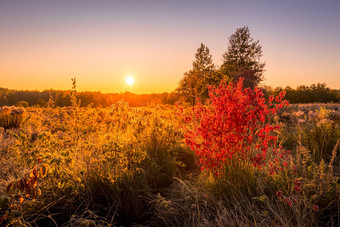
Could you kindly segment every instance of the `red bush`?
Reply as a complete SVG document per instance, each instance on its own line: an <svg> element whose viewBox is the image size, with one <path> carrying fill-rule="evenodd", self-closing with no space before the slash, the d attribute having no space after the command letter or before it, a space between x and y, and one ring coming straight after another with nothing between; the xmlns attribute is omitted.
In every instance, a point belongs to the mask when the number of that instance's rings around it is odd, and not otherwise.
<svg viewBox="0 0 340 227"><path fill-rule="evenodd" d="M217 88L209 87L209 98L207 106L198 101L196 106L194 106L191 113L185 115L186 127L186 135L185 133L186 142L196 154L199 159L202 169L212 170L215 174L219 175L224 166L239 163L239 161L244 161L249 164L260 168L264 165L269 164L273 169L273 163L266 163L266 157L269 147L275 148L277 136L273 131L280 127L271 123L271 119L276 112L285 105L289 105L287 101L283 100L284 94L282 91L277 97L270 97L267 103L261 90L257 88L253 90L247 88L243 89L243 79L241 78L238 83L231 84L221 83Z"/></svg>

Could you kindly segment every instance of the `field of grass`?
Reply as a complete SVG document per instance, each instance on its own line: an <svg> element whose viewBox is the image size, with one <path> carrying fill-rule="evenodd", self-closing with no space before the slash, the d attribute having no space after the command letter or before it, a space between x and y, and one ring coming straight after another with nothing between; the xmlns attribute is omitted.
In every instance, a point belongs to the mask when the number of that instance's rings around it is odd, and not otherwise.
<svg viewBox="0 0 340 227"><path fill-rule="evenodd" d="M340 104L292 105L283 109L273 117L273 121L281 127L275 132L278 137L277 143L285 149L290 151L289 166L283 165L277 174L269 174L264 170L253 168L245 168L241 165L232 165L225 167L226 175L218 177L206 170L201 171L196 155L185 142L185 121L176 106L163 105L151 107L132 108L122 101L108 108L80 108L75 105L71 107L26 108L2 107L0 111L0 226L7 226L339 226L340 219L340 159L337 155L339 150L340 128ZM184 107L187 111L191 111L191 107Z"/></svg>

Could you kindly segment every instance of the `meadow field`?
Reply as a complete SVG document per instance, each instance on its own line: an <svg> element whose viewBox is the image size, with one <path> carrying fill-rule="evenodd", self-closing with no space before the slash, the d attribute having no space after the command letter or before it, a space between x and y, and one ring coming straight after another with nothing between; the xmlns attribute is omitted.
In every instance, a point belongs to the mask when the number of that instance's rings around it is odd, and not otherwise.
<svg viewBox="0 0 340 227"><path fill-rule="evenodd" d="M0 226L339 226L340 205L339 162L340 116L340 104L296 104L284 107L267 119L266 123L278 126L272 128L266 149L267 155L262 157L260 153L250 159L242 150L263 150L262 146L255 146L257 140L250 140L237 151L238 141L232 154L218 162L218 150L213 151L214 144L209 144L210 152L206 157L195 148L193 132L204 142L204 137L212 140L219 135L206 128L207 138L196 129L208 127L203 125L204 117L193 119L200 107L193 107L187 104L138 107L129 107L128 103L121 101L107 108L79 107L74 99L73 106L63 107L1 107L0 112ZM230 142L236 131L225 131L223 137ZM256 156L264 158L254 163ZM260 134L258 129L251 137ZM216 164L210 166L207 160Z"/></svg>
<svg viewBox="0 0 340 227"><path fill-rule="evenodd" d="M267 1L228 1L180 0L164 1L144 0L114 1L72 0L47 1L39 0L0 0L0 227L103 227L107 226L184 227L340 227L340 54L340 29L340 1Z"/></svg>

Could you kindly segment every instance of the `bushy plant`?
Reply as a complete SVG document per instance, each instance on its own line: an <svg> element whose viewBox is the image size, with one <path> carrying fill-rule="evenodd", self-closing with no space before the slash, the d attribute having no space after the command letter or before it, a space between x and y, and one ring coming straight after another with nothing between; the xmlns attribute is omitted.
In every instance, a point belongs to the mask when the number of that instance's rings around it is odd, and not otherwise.
<svg viewBox="0 0 340 227"><path fill-rule="evenodd" d="M216 175L223 174L223 170L228 166L236 166L243 165L247 168L257 167L260 169L264 166L270 166L273 171L277 163L277 159L267 160L267 153L272 146L274 154L279 154L276 148L277 136L274 131L280 127L271 123L273 115L281 108L289 104L283 100L284 94L283 92L275 98L272 95L267 103L261 90L257 88L253 90L247 88L243 89L243 79L240 79L238 83L232 84L221 83L218 88L210 87L210 99L208 104L204 105L198 101L197 105L193 107L192 112L185 113L186 129L186 142L197 155L202 169L210 170Z"/></svg>
<svg viewBox="0 0 340 227"><path fill-rule="evenodd" d="M300 145L295 152L287 151L278 145L280 134L277 114L280 109L288 104L283 99L284 93L280 93L278 97L271 96L267 102L263 97L262 92L255 88L253 92L249 89L244 89L241 80L236 84L222 84L217 88L210 88L210 102L206 105L199 103L191 110L181 108L185 119L186 142L197 155L202 169L215 175L215 182L207 184L215 189L212 194L221 199L222 207L229 206L230 201L245 201L254 213L258 209L266 209L267 213L276 216L278 211L281 215L276 221L271 223L263 220L264 225L301 225L330 224L336 222L336 211L340 204L336 201L339 193L338 178L331 173L325 171L325 165L323 161L318 165L312 157L311 152L303 147L300 136ZM305 122L303 111L297 111L292 114L286 113L289 120L288 124L296 124L293 133L300 131L299 125ZM262 213L256 213L256 218L246 214L245 210L239 208L238 213L244 215L247 225L251 225L249 218L255 221ZM326 129L321 132L328 134L330 125L325 121L319 121L317 126ZM267 201L264 197L269 200L264 208L261 204L257 204L254 200ZM337 146L335 146L330 164L332 167L336 154ZM328 215L332 218L327 221L319 217ZM203 212L210 212L216 208L211 207ZM325 136L319 140L313 139L327 143ZM175 203L171 200L163 199L171 205ZM199 219L195 219L200 225L204 225ZM186 204L178 202L180 204L179 209ZM338 129L334 128L333 132L338 133ZM164 212L172 209L160 209ZM157 208L163 208L159 203ZM162 220L168 218L161 216Z"/></svg>
<svg viewBox="0 0 340 227"><path fill-rule="evenodd" d="M22 122L23 118L23 114L25 113L25 109L20 107L16 107L12 106L13 107L4 106L2 107L0 107L0 127L2 127L6 130L12 128L18 128Z"/></svg>

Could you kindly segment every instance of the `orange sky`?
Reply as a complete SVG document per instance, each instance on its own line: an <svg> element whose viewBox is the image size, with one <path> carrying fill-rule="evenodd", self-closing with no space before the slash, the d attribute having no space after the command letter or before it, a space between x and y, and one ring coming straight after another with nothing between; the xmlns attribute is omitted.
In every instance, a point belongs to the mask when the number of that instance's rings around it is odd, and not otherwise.
<svg viewBox="0 0 340 227"><path fill-rule="evenodd" d="M81 6L76 0L64 1L17 1L3 0L0 9L0 87L15 89L71 89L71 78L76 76L78 90L86 90L108 92L120 92L129 91L137 93L170 92L176 88L185 71L190 70L194 55L201 42L208 46L217 65L222 64L222 55L227 47L227 38L239 27L248 25L253 38L258 39L263 47L263 59L266 63L265 81L261 84L273 86L290 86L294 88L298 85L308 85L319 82L326 83L330 88L340 89L340 31L336 28L340 19L340 4L336 1L330 1L325 4L315 1L287 1L283 2L261 1L257 4L247 1L154 1L150 0L140 1L102 1L97 4L93 1L83 0ZM130 75L134 77L135 83L131 86L126 86L125 79Z"/></svg>

